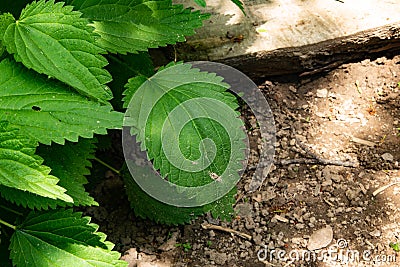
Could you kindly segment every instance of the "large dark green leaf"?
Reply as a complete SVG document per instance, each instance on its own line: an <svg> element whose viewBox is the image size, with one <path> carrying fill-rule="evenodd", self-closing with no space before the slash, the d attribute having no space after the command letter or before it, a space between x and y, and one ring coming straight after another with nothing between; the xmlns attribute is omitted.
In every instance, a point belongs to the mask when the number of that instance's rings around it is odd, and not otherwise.
<svg viewBox="0 0 400 267"><path fill-rule="evenodd" d="M58 178L50 174L50 168L46 166L42 165L44 159L34 154L37 146L37 141L30 139L25 136L20 134L18 128L11 126L6 122L2 122L0 122L0 185L20 190L27 191L45 197L63 200L63 201L72 202L72 198L65 193L66 189L62 188L57 184L59 180Z"/></svg>
<svg viewBox="0 0 400 267"><path fill-rule="evenodd" d="M92 27L88 26L89 21L81 17L81 13L77 11L72 11L72 6L64 6L62 2L56 3L52 0L48 1L40 0L41 1L31 3L24 8L18 20L8 26L3 38L3 43L6 47L8 52L13 54L16 60L23 63L26 67L31 68L38 72L54 77L73 87L84 95L104 102L112 98L111 92L105 84L111 81L111 76L103 67L107 64L107 60L100 54L106 52L96 44L95 37Z"/></svg>
<svg viewBox="0 0 400 267"><path fill-rule="evenodd" d="M123 114L112 110L111 104L106 104L102 105L96 101L91 100L76 93L57 81L48 79L34 72L11 60L5 59L0 64L0 120L8 121L15 125L20 129L22 133L44 144L49 144L53 141L62 145L66 140L77 142L79 137L92 138L95 133L102 134L106 134L108 129L122 128Z"/></svg>
<svg viewBox="0 0 400 267"><path fill-rule="evenodd" d="M171 0L93 0L89 1L83 0L73 0L69 2L87 18L94 21L95 32L102 36L98 41L99 45L111 52L124 54L128 52L134 53L138 51L147 51L148 48L154 48L185 41L185 36L193 35L196 28L202 26L202 21L208 17L208 15L203 15L198 11L193 12L188 9L184 9L182 5L173 5Z"/></svg>
<svg viewBox="0 0 400 267"><path fill-rule="evenodd" d="M120 254L111 250L113 245L105 241L105 235L96 231L99 226L89 223L91 218L85 217L81 218L81 213L75 213L71 210L51 210L40 212L31 212L28 216L17 228L11 239L10 249L12 262L17 266L31 266L50 267L61 266L88 267L118 267L127 266L127 262L119 260Z"/></svg>

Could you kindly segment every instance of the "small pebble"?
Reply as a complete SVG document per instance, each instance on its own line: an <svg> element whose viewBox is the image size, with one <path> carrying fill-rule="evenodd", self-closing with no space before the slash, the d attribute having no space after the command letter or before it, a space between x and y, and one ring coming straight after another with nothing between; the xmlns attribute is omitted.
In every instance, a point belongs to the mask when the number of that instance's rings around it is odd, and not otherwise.
<svg viewBox="0 0 400 267"><path fill-rule="evenodd" d="M300 230L305 228L305 224L301 223L297 223L295 226L296 229Z"/></svg>
<svg viewBox="0 0 400 267"><path fill-rule="evenodd" d="M384 153L381 157L386 161L393 162L394 160L394 156L392 154L388 153Z"/></svg>
<svg viewBox="0 0 400 267"><path fill-rule="evenodd" d="M324 98L328 96L328 90L326 89L319 89L316 94L318 98Z"/></svg>

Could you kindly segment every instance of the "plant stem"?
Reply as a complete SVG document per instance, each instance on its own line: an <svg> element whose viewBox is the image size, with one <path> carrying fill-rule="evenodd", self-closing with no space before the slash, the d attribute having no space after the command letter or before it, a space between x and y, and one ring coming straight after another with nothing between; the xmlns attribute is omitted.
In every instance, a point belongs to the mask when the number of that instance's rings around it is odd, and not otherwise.
<svg viewBox="0 0 400 267"><path fill-rule="evenodd" d="M1 208L8 211L20 216L24 215L23 214L19 212L13 210L5 206L1 205L0 204L0 208Z"/></svg>
<svg viewBox="0 0 400 267"><path fill-rule="evenodd" d="M0 223L4 225L13 229L14 230L16 230L16 226L13 225L6 222L1 219L0 218Z"/></svg>
<svg viewBox="0 0 400 267"><path fill-rule="evenodd" d="M93 159L95 160L99 163L108 168L117 174L120 174L120 171L118 170L106 163L96 157Z"/></svg>

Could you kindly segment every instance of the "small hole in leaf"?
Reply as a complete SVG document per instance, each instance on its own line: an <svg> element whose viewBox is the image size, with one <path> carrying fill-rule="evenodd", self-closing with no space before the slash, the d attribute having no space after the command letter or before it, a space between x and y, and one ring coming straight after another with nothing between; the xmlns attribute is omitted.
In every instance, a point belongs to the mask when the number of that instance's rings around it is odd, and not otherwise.
<svg viewBox="0 0 400 267"><path fill-rule="evenodd" d="M32 110L37 111L41 111L41 108L37 106L32 106Z"/></svg>

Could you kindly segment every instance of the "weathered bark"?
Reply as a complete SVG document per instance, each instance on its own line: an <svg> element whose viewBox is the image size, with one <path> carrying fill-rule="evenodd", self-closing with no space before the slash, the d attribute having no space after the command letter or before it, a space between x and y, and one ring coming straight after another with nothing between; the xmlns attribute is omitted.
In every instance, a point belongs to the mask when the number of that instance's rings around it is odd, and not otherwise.
<svg viewBox="0 0 400 267"><path fill-rule="evenodd" d="M220 62L234 67L244 72L252 77L263 77L290 74L298 74L305 75L332 69L343 63L368 57L372 55L386 51L400 51L400 23L388 25L357 33L349 36L341 37L313 44L298 47L282 48L271 51L264 51L218 60Z"/></svg>

